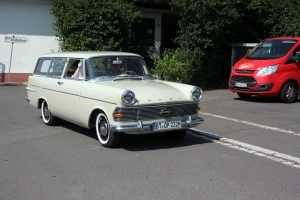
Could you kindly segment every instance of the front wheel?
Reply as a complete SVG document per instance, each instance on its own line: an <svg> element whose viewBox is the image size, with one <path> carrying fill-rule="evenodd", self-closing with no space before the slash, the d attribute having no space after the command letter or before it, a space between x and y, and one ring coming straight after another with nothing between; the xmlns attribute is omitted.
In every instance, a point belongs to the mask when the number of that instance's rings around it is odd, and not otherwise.
<svg viewBox="0 0 300 200"><path fill-rule="evenodd" d="M297 86L292 82L289 82L285 83L280 92L279 98L281 99L279 100L285 103L291 103L295 101L296 101L298 93Z"/></svg>
<svg viewBox="0 0 300 200"><path fill-rule="evenodd" d="M54 116L52 114L50 110L50 106L49 108L48 104L46 100L43 100L41 108L42 116L43 120L45 124L51 126L56 124L57 122L57 118Z"/></svg>
<svg viewBox="0 0 300 200"><path fill-rule="evenodd" d="M179 140L183 138L185 135L187 130L185 129L183 130L179 130L167 132L165 132L165 134L167 137L167 138L175 140Z"/></svg>
<svg viewBox="0 0 300 200"><path fill-rule="evenodd" d="M105 114L101 113L99 113L96 119L96 130L98 139L103 147L114 147L118 145L120 141L120 135L121 133L110 130L109 122Z"/></svg>

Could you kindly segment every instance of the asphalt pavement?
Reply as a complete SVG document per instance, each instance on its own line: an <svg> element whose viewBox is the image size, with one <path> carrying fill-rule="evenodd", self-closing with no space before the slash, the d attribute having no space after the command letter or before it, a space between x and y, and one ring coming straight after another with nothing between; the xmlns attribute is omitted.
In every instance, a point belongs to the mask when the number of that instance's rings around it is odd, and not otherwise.
<svg viewBox="0 0 300 200"><path fill-rule="evenodd" d="M139 136L126 135L118 148L110 149L102 147L97 140L94 130L89 130L67 122L63 122L56 126L51 127L44 124L42 120L40 111L27 103L24 98L26 94L25 85L15 86L0 86L0 199L26 200L39 199L169 199L195 199L249 200L274 199L295 200L300 198L300 168L279 159L274 159L274 155L268 155L249 149L253 147L265 150L265 153L275 152L295 158L300 158L299 140L300 124L299 115L300 111L299 102L291 104L282 104L277 99L255 97L248 101L240 100L237 95L227 90L204 91L200 106L202 111L198 114L205 119L204 123L196 127L196 131L191 131L180 141L168 140L164 135L159 133ZM215 140L212 135L221 137ZM236 145L227 144L233 141Z"/></svg>

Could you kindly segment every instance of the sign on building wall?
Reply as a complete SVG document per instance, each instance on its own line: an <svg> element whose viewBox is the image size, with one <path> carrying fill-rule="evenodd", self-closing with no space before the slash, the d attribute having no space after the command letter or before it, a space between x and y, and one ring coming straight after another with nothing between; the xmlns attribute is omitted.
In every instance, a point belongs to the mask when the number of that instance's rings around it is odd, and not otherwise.
<svg viewBox="0 0 300 200"><path fill-rule="evenodd" d="M29 41L25 38L23 37L16 37L13 35L14 36L9 36L5 35L5 42L14 43L25 43Z"/></svg>
<svg viewBox="0 0 300 200"><path fill-rule="evenodd" d="M11 50L10 63L9 67L8 80L8 84L10 81L10 76L11 64L13 52L13 47L14 43L26 43L28 40L26 38L22 37L16 37L13 35L14 36L9 36L5 35L5 42L13 43L12 44Z"/></svg>

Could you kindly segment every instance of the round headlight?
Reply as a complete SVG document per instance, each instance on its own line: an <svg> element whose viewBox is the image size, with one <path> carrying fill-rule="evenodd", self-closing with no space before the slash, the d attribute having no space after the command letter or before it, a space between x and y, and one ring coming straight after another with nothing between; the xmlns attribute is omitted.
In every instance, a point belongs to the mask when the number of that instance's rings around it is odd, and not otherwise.
<svg viewBox="0 0 300 200"><path fill-rule="evenodd" d="M198 87L194 87L191 91L191 96L194 101L196 101L200 100L200 99L202 95L202 89Z"/></svg>
<svg viewBox="0 0 300 200"><path fill-rule="evenodd" d="M125 105L132 105L135 101L135 96L134 92L128 90L126 91L122 94L122 99Z"/></svg>

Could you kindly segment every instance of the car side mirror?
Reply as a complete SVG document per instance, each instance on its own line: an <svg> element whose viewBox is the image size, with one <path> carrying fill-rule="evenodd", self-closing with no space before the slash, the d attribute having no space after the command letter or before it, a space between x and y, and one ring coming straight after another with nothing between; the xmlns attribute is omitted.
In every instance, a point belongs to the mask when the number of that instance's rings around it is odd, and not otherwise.
<svg viewBox="0 0 300 200"><path fill-rule="evenodd" d="M155 78L158 80L162 79L161 78L161 75L159 74L155 74Z"/></svg>
<svg viewBox="0 0 300 200"><path fill-rule="evenodd" d="M297 62L298 63L300 59L300 52L295 52L295 56L293 56L293 61Z"/></svg>

